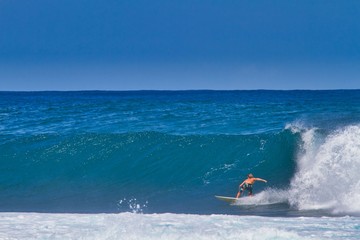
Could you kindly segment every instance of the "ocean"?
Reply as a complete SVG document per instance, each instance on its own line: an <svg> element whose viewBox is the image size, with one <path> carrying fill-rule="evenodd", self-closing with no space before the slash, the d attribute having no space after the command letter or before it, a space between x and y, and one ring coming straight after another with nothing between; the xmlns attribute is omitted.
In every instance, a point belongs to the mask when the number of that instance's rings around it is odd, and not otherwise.
<svg viewBox="0 0 360 240"><path fill-rule="evenodd" d="M0 92L0 239L292 239L360 239L360 90L286 91L257 90L251 91L222 91L200 90L196 91L82 91L60 92ZM254 184L254 197L240 198L234 205L218 200L215 195L235 197L239 185L249 173L267 180L267 184L259 181Z"/></svg>

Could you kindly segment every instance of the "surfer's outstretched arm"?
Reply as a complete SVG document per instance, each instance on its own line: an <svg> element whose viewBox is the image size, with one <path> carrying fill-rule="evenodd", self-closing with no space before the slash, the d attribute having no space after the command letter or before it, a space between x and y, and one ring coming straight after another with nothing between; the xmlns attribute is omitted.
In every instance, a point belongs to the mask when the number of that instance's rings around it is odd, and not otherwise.
<svg viewBox="0 0 360 240"><path fill-rule="evenodd" d="M256 181L261 181L266 183L267 181L263 179L259 178L255 178Z"/></svg>
<svg viewBox="0 0 360 240"><path fill-rule="evenodd" d="M245 184L246 180L245 180L239 185L239 189Z"/></svg>

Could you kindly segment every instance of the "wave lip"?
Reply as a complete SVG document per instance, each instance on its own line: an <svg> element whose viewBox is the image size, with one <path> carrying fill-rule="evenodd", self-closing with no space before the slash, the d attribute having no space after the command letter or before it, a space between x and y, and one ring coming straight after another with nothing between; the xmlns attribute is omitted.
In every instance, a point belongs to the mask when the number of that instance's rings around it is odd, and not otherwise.
<svg viewBox="0 0 360 240"><path fill-rule="evenodd" d="M289 203L301 210L309 210L326 209L336 214L340 213L351 214L360 214L360 149L360 125L351 125L335 131L319 141L322 136L314 129L310 129L302 132L301 135L303 143L302 150L297 160L298 170L291 182L289 193Z"/></svg>

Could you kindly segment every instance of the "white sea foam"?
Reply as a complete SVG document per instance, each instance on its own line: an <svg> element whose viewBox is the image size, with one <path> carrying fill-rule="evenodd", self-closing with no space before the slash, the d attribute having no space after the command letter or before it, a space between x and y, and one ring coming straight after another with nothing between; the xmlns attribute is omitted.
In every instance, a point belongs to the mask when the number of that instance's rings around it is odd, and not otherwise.
<svg viewBox="0 0 360 240"><path fill-rule="evenodd" d="M0 213L0 239L118 239L123 240L142 239L164 239L168 240L175 239L217 239L270 240L323 239L357 239L360 233L360 219L352 217L332 218L289 218L249 216L205 215L173 214L139 214L131 213L109 214L50 214L28 213Z"/></svg>
<svg viewBox="0 0 360 240"><path fill-rule="evenodd" d="M315 129L304 130L301 134L303 143L302 150L299 154L297 161L298 167L297 173L292 180L289 195L289 202L301 210L316 209L328 209L336 213L359 214L360 210L360 125L353 125L335 131L331 134L323 138L317 134Z"/></svg>
<svg viewBox="0 0 360 240"><path fill-rule="evenodd" d="M258 193L251 197L242 197L233 204L236 205L253 205L257 206L264 205L269 205L281 203L287 203L288 201L288 193L286 190L272 189L270 188Z"/></svg>

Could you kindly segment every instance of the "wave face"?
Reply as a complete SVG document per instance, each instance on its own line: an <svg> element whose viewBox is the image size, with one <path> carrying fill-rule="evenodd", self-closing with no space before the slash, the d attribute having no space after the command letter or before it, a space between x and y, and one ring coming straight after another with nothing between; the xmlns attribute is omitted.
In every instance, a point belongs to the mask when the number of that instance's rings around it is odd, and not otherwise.
<svg viewBox="0 0 360 240"><path fill-rule="evenodd" d="M10 206L16 208L43 209L62 208L74 211L91 209L96 210L114 210L121 209L123 204L126 209L135 198L139 204L152 203L157 211L170 211L174 204L176 209L185 211L189 206L176 206L180 202L195 206L205 199L212 199L214 194L221 192L232 195L236 194L238 182L250 171L269 177L278 174L276 169L282 166L285 170L276 180L278 186L287 186L293 170L291 158L294 154L295 139L289 131L278 134L263 134L247 136L209 135L179 136L153 132L141 132L139 133L109 134L80 134L75 136L51 135L40 135L8 139L1 147L2 159L2 196ZM103 206L105 202L114 206ZM272 162L266 159L273 159L277 162ZM43 198L49 201L44 204ZM286 151L281 150L285 145Z"/></svg>
<svg viewBox="0 0 360 240"><path fill-rule="evenodd" d="M282 215L359 214L359 164L360 102L360 91L186 91L182 92L150 91L135 92L56 92L20 93L0 92L0 211L77 212L116 212L173 213ZM235 196L239 185L251 171L256 176L268 180L267 184L260 182L254 185L255 197L232 207L215 199L214 195Z"/></svg>

